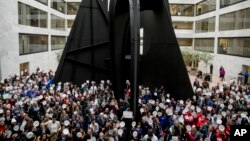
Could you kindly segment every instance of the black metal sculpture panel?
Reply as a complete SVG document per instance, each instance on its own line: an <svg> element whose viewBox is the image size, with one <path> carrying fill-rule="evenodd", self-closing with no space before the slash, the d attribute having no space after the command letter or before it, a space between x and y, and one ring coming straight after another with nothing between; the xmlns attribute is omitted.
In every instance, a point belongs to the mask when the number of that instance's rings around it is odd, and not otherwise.
<svg viewBox="0 0 250 141"><path fill-rule="evenodd" d="M138 87L138 84L142 84L151 88L164 86L167 92L177 99L186 99L192 96L193 92L186 69L175 34L173 30L168 0L111 0L109 16L105 5L106 0L83 0L77 15L65 48L63 55L56 73L55 81L70 81L79 84L83 83L86 79L98 81L102 79L112 79L114 86L115 93L118 98L123 96L123 92L126 79L132 80L132 90L136 93L134 88ZM144 36L143 55L139 56L139 51L134 48L139 46L140 41L138 32L140 27L144 29ZM138 75L134 72L138 65Z"/></svg>
<svg viewBox="0 0 250 141"><path fill-rule="evenodd" d="M162 85L165 87L166 91L170 93L174 97L178 99L186 99L192 96L193 92L189 78L187 72L177 40L173 29L171 17L168 0L159 0L155 1L149 0L141 0L141 25L144 30L144 42L143 53L140 64L141 82L146 85L152 86L157 86L158 88Z"/></svg>
<svg viewBox="0 0 250 141"><path fill-rule="evenodd" d="M107 1L99 0L83 0L80 6L73 25L69 36L56 73L55 78L55 82L61 81L64 82L73 82L77 84L81 84L86 80L102 80L111 78L110 62L109 27L109 18L107 10Z"/></svg>

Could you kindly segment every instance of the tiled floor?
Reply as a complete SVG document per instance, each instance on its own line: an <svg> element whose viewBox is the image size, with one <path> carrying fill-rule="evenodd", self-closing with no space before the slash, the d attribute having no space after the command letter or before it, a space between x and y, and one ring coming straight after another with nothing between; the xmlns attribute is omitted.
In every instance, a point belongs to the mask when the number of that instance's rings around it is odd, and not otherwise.
<svg viewBox="0 0 250 141"><path fill-rule="evenodd" d="M217 85L218 82L221 87L223 84L230 84L230 81L221 81L221 78L220 80L219 75L213 75L212 78L212 82L209 82L209 84L210 88ZM194 75L190 75L189 73L189 77L192 85L195 80L196 76ZM200 81L200 85L204 80L200 79L198 79Z"/></svg>

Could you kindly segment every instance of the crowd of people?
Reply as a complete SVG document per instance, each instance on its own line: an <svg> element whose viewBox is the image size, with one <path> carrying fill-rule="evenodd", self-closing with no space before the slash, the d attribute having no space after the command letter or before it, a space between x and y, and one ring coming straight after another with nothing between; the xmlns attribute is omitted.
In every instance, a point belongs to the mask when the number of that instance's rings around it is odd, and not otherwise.
<svg viewBox="0 0 250 141"><path fill-rule="evenodd" d="M123 99L116 99L112 90L112 83L110 80L97 82L87 80L81 86L75 85L69 82L53 84L53 78L54 74L52 71L46 72L38 68L34 73L30 74L26 72L21 75L14 75L0 82L0 91L1 95L0 106L0 140L37 141L76 141L80 140L87 141L125 141L129 140L158 141L176 141L198 141L202 140L209 141L230 141L230 125L249 125L250 105L248 100L250 93L250 86L239 86L234 82L220 86L209 86L208 82L198 83L194 83L194 90L195 94L192 98L185 100L178 100L173 98L171 94L165 92L164 88L156 88L152 90L145 86L139 86L139 97L138 101L139 105L137 120L123 118L123 111L129 111L131 108L129 103L131 94L128 86L125 91Z"/></svg>

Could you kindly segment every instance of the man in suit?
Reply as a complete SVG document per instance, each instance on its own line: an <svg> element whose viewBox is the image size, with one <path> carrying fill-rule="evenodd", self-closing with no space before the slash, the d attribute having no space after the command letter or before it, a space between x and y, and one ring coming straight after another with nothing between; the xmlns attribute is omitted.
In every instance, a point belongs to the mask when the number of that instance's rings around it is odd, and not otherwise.
<svg viewBox="0 0 250 141"><path fill-rule="evenodd" d="M213 126L211 124L208 128L208 131L206 137L207 138L211 139L209 140L212 141L217 141L215 131Z"/></svg>
<svg viewBox="0 0 250 141"><path fill-rule="evenodd" d="M248 79L249 75L247 71L246 71L243 76L244 76L244 84L247 85L248 83Z"/></svg>
<svg viewBox="0 0 250 141"><path fill-rule="evenodd" d="M11 111L9 110L6 111L5 120L5 124L9 126L10 124L11 126L12 114L11 116Z"/></svg>
<svg viewBox="0 0 250 141"><path fill-rule="evenodd" d="M193 84L193 86L195 86L197 88L201 87L200 86L198 79L196 78Z"/></svg>
<svg viewBox="0 0 250 141"><path fill-rule="evenodd" d="M213 64L210 64L210 74L213 74Z"/></svg>

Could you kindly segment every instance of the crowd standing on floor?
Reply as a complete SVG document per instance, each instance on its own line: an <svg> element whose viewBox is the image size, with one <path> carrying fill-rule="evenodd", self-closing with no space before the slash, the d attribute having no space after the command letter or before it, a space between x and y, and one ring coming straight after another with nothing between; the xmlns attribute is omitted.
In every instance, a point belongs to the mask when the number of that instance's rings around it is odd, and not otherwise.
<svg viewBox="0 0 250 141"><path fill-rule="evenodd" d="M250 90L250 86L240 86L233 82L219 86L220 85L211 87L207 82L200 83L196 82L193 85L195 94L192 98L185 100L176 100L162 88L150 89L144 86L139 86L139 100L138 121L128 120L123 117L123 111L130 111L130 94L129 86L125 91L123 99L116 100L112 88L112 82L108 80L99 82L87 81L80 86L75 85L69 82L53 84L53 78L54 74L51 70L47 73L38 68L32 75L25 71L22 75L14 75L0 82L0 91L1 95L0 106L0 140L37 141L117 141L137 140L150 141L168 141L172 140L191 141L198 141L202 140L209 141L230 141L230 125L249 125L250 105L249 100Z"/></svg>

